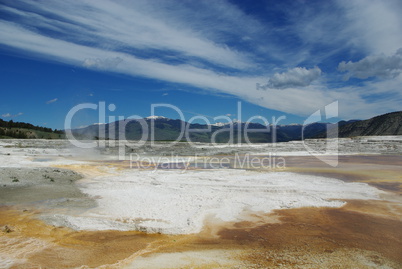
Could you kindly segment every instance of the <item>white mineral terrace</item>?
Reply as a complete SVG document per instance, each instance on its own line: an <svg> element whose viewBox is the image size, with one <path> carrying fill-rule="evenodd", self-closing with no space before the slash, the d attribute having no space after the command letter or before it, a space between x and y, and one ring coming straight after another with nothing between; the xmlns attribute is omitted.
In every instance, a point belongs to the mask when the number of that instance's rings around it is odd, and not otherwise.
<svg viewBox="0 0 402 269"><path fill-rule="evenodd" d="M79 165L90 165L98 168L98 173L86 173L84 178L74 183L80 191L96 201L96 206L89 207L84 210L73 210L48 208L43 215L43 219L53 225L70 227L77 230L137 230L173 234L197 233L201 230L207 218L222 221L241 221L246 212L268 213L276 209L294 208L310 206L315 207L342 207L347 199L380 199L381 191L364 183L347 183L337 179L285 172L254 171L237 169L173 170L161 170L119 169L111 167L103 167L100 159L111 159L108 155L101 156L88 152L84 153L67 147L65 141L29 141L3 140L0 144L0 167L20 167L27 168L61 166L69 169L68 165L73 165L71 169ZM385 141L391 144L390 150L399 150L400 138L369 138L362 141L379 141L383 146ZM288 154L292 152L293 143L283 143L276 148L282 148ZM257 147L253 145L248 148L252 152ZM259 152L264 152L264 146L260 145ZM80 154L85 157L84 160L77 158ZM380 147L371 142L374 149ZM92 157L98 161L88 161ZM45 209L48 201L43 201Z"/></svg>

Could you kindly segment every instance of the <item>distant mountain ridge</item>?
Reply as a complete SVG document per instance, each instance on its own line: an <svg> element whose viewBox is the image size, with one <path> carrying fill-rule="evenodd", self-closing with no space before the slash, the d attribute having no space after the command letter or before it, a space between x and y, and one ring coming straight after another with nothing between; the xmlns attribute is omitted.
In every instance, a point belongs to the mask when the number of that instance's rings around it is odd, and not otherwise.
<svg viewBox="0 0 402 269"><path fill-rule="evenodd" d="M230 137L230 131L229 126L233 127L232 131L234 143L238 142L239 136L242 143L247 142L244 136L245 129L253 129L257 132L248 132L248 138L251 143L256 143L285 142L295 140L314 138L326 138L328 134L332 137L376 136L391 135L402 135L402 111L398 111L377 116L367 120L361 120L339 121L336 128L336 124L316 122L305 126L301 124L278 125L274 131L272 126L266 126L259 123L250 123L240 122L205 124L192 124L176 119L171 119L160 116L151 116L143 119L118 121L106 124L95 124L82 128L72 130L73 135L80 139L113 139L124 138L128 140L141 140L143 132L140 121L145 122L148 127L148 141L151 137L150 132L150 127L153 123L154 129L154 141L170 141L175 140L180 136L181 128L186 125L189 129L198 131L189 133L189 137L192 142L211 142L213 137L217 143L225 143L229 141ZM0 138L28 138L61 139L65 138L64 131L60 130L54 130L45 127L33 126L32 124L20 122L6 121L0 119ZM124 128L124 133L119 130ZM187 140L184 135L183 140ZM338 133L334 132L338 129Z"/></svg>
<svg viewBox="0 0 402 269"><path fill-rule="evenodd" d="M369 136L374 136L397 135L402 135L402 111L397 112L393 112L377 116L367 120L363 120L349 123L343 125L339 127L339 137Z"/></svg>
<svg viewBox="0 0 402 269"><path fill-rule="evenodd" d="M154 135L153 138L156 141L171 141L179 138L184 125L190 130L197 130L190 132L188 136L192 142L209 142L226 143L230 141L232 133L233 143L242 142L246 142L259 143L284 142L294 140L301 140L303 125L299 124L281 125L275 126L266 126L259 123L245 122L237 122L208 124L200 124L196 123L192 124L176 119L171 119L159 116L151 116L143 119L119 121L101 125L98 124L79 129L72 130L72 132L77 138L86 139L116 139L141 140L143 132L141 122L146 123L148 127L148 136L147 140L151 139L151 130L150 126L153 124ZM312 138L313 136L326 130L328 123L314 123L304 127L304 138ZM187 137L183 136L182 140L187 141ZM247 138L244 134L247 128Z"/></svg>
<svg viewBox="0 0 402 269"><path fill-rule="evenodd" d="M220 143L227 143L230 139L230 128L232 125L233 133L234 143L238 142L240 132L240 142L247 142L244 136L245 129L253 129L255 132L247 132L248 138L251 143L258 143L285 142L295 140L314 138L338 137L371 136L396 135L402 135L402 111L384 114L367 120L358 120L340 121L336 124L316 122L305 126L299 124L281 125L277 125L274 132L273 126L266 126L259 123L251 123L239 122L207 124L192 124L176 119L171 119L160 116L153 116L142 119L149 127L152 120L154 127L154 141L163 141L176 140L180 135L180 130L184 126L192 130L197 129L199 132L190 132L189 137L192 142L211 142L213 137L215 142ZM98 138L113 139L120 137L124 137L129 140L140 140L142 135L142 127L138 119L101 125L92 125L82 129L73 130L73 134L81 138L90 139ZM124 124L124 134L119 134L119 127ZM99 136L100 133L104 133L104 136ZM152 131L148 128L148 132Z"/></svg>

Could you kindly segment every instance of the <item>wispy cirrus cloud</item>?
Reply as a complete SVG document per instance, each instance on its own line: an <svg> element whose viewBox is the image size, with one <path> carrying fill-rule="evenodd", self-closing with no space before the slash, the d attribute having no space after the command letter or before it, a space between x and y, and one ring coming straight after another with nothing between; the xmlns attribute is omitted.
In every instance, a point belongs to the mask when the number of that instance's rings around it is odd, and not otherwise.
<svg viewBox="0 0 402 269"><path fill-rule="evenodd" d="M22 111L21 113L20 111L19 113L15 114L6 113L1 115L1 117L6 118L13 118L23 115Z"/></svg>
<svg viewBox="0 0 402 269"><path fill-rule="evenodd" d="M50 104L55 102L58 101L58 98L56 98L46 101L46 104Z"/></svg>
<svg viewBox="0 0 402 269"><path fill-rule="evenodd" d="M52 37L77 44L100 48L120 52L128 52L134 55L140 55L144 58L158 58L172 56L185 59L189 57L220 65L238 68L249 66L247 58L223 44L218 44L199 35L184 24L176 23L167 24L163 17L157 16L159 14L146 12L152 4L139 1L129 3L125 2L116 3L112 1L101 0L96 3L84 2L39 1L35 3L26 3L33 8L29 11L8 7L9 11L14 13L20 17L23 25L29 24L30 29L34 28L37 33L47 36L46 31L52 31ZM44 15L49 13L53 15L52 19ZM163 16L170 16L170 13Z"/></svg>
<svg viewBox="0 0 402 269"><path fill-rule="evenodd" d="M278 11L282 18L271 18L262 12L253 14L228 1L170 1L166 0L134 1L37 1L8 2L1 7L0 11L7 15L0 18L0 44L36 58L107 72L119 73L135 77L142 77L206 90L212 94L219 93L230 94L264 107L294 114L306 115L337 99L345 115L358 111L361 115L383 111L385 102L389 110L397 110L398 104L385 97L370 98L370 94L380 92L384 81L368 82L362 86L336 80L340 77L336 70L340 62L340 71L346 71L349 77L363 77L375 75L381 79L387 77L387 94L393 93L394 100L402 100L402 95L397 90L399 69L395 65L393 71L389 71L389 64L377 65L382 60L371 55L385 54L384 58L400 56L391 56L402 43L400 18L402 7L398 1L371 1L369 5L364 1L327 1L313 5L305 5L295 1L290 4L260 3L265 9ZM258 91L255 83L260 83L266 91ZM324 70L326 79L321 79ZM287 89L282 92L275 89Z"/></svg>
<svg viewBox="0 0 402 269"><path fill-rule="evenodd" d="M401 15L402 7L400 0L391 0L387 1L373 0L369 1L361 0L352 1L344 0L338 0L337 5L342 8L344 15L342 20L344 20L343 27L342 36L347 38L349 45L362 49L369 55L375 55L383 53L386 55L391 55L402 46L402 37L401 33L402 23L402 19Z"/></svg>
<svg viewBox="0 0 402 269"><path fill-rule="evenodd" d="M111 58L99 59L101 58L92 59L88 58L83 61L82 66L89 68L104 70L112 70L116 68L119 63L123 61L124 60L118 57L114 57L116 58Z"/></svg>

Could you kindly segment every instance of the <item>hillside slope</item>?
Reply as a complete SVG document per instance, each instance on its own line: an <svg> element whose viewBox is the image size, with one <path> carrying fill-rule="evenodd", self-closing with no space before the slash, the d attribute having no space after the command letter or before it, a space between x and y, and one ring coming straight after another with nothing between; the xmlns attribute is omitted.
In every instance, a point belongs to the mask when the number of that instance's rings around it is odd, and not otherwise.
<svg viewBox="0 0 402 269"><path fill-rule="evenodd" d="M402 135L402 111L389 113L374 117L370 119L349 123L339 127L339 137L369 136L374 136L397 135Z"/></svg>
<svg viewBox="0 0 402 269"><path fill-rule="evenodd" d="M7 121L0 119L0 139L8 139L12 138L23 139L64 139L65 137L64 132L60 130L53 130L50 128L38 126L35 126L29 123L19 122L14 122L13 120Z"/></svg>

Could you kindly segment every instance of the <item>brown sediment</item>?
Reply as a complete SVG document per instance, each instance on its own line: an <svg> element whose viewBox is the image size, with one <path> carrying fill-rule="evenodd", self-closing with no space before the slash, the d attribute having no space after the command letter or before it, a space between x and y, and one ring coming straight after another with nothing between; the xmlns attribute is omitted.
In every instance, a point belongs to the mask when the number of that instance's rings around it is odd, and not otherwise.
<svg viewBox="0 0 402 269"><path fill-rule="evenodd" d="M344 200L348 203L342 209L353 212L357 212L367 214L374 216L381 217L387 219L391 219L399 221L402 221L402 205L401 203L383 200Z"/></svg>
<svg viewBox="0 0 402 269"><path fill-rule="evenodd" d="M110 171L107 170L106 167L114 167L105 163L106 164L101 164L98 162L87 162L86 164L82 164L62 165L54 165L54 167L73 170L74 171L79 173L86 177L93 177L105 175L110 174Z"/></svg>
<svg viewBox="0 0 402 269"><path fill-rule="evenodd" d="M270 214L256 214L253 221L246 221L235 223L223 223L212 220L206 223L204 230L199 234L183 236L177 243L162 247L156 251L142 255L140 264L153 264L157 261L167 264L173 264L169 259L185 259L189 262L187 266L180 265L180 268L273 268L280 266L287 268L364 268L386 266L390 268L400 268L402 264L402 250L401 209L390 208L388 203L380 201L352 201L342 208L306 208L278 210ZM217 255L229 255L231 262L224 259L218 259ZM211 263L205 263L196 257L208 257ZM260 221L265 218L271 223L260 224Z"/></svg>
<svg viewBox="0 0 402 269"><path fill-rule="evenodd" d="M338 156L338 166L334 167L330 167L315 157L311 156L306 156L300 157L288 156L284 157L286 161L286 168L281 171L285 171L336 178L348 182L363 182L378 188L382 190L391 192L395 194L402 195L402 156L398 155L352 155L350 156Z"/></svg>
<svg viewBox="0 0 402 269"><path fill-rule="evenodd" d="M249 253L251 249L253 254L267 250L276 255L282 255L283 251L293 249L302 259L294 261L301 265L305 264L308 256L311 264L317 264L314 257L319 256L330 264L335 255L330 253L336 252L339 260L352 265L364 265L359 261L354 261L347 255L353 251L379 264L402 265L402 232L399 228L402 224L402 210L401 205L385 201L370 201L350 200L347 205L340 209L326 208L305 208L289 210L279 210L271 214L254 213L248 212L248 221L237 223L228 223L212 221L206 224L205 228L200 234L184 236L176 244L159 249L159 253L185 251L199 251L201 256L204 250L243 250L239 253ZM238 264L254 264L254 260L249 260L247 254L237 256ZM229 230L235 237L225 237ZM262 259L258 262L264 264L265 259Z"/></svg>
<svg viewBox="0 0 402 269"><path fill-rule="evenodd" d="M165 259L185 257L191 266L182 266L182 268L213 268L214 260L221 250L231 255L232 263L220 261L222 268L233 268L233 265L260 268L272 268L281 264L288 268L329 267L338 261L347 267L363 267L371 263L378 266L385 265L395 268L402 265L402 223L401 219L402 207L385 201L359 201L351 200L342 208L306 208L278 210L271 214L250 214L250 221L234 223L218 223L212 220L206 224L204 231L198 234L172 236L137 232L105 231L92 232L86 231L74 231L70 229L50 226L35 218L36 212L23 212L19 209L2 207L0 211L0 227L7 225L13 231L8 233L2 232L0 237L3 243L5 239L22 241L28 238L43 242L40 248L35 251L23 251L31 253L25 255L26 260L11 268L72 268L82 266L96 267L103 265L110 265L106 268L119 268L123 265L135 262L138 257L149 263L163 254L181 253L181 256L167 255ZM211 263L193 264L203 255L211 258ZM2 245L0 249L0 254L5 248L12 249L12 245ZM185 256L187 252L194 254Z"/></svg>
<svg viewBox="0 0 402 269"><path fill-rule="evenodd" d="M35 218L38 212L28 211L22 212L21 209L6 207L0 207L0 227L6 226L11 228L12 232L6 233L0 231L0 239L4 244L0 246L0 254L5 254L16 260L22 262L12 268L59 268L73 268L83 266L95 267L107 264L112 265L127 258L140 251L144 252L152 243L158 242L158 245L163 246L165 241L170 242L176 236L171 236L156 234L149 234L133 231L126 232L120 231L76 231L66 228L48 225ZM21 244L25 246L24 253L17 254L17 249ZM26 247L28 239L32 247Z"/></svg>
<svg viewBox="0 0 402 269"><path fill-rule="evenodd" d="M68 228L51 226L35 218L39 212L23 210L14 207L0 207L0 227L8 226L12 232L0 232L0 258L6 256L16 263L10 268L70 268L85 267L119 268L131 263L140 257L146 258L153 254L170 253L184 253L181 258L188 260L185 252L189 251L195 254L194 259L204 254L208 257L205 251L226 249L230 253L238 248L236 244L231 244L230 240L223 240L206 232L188 235L173 235L149 234L133 231L75 231ZM213 258L204 265L208 268L214 263Z"/></svg>
<svg viewBox="0 0 402 269"><path fill-rule="evenodd" d="M366 183L379 189L384 191L393 192L391 193L402 195L402 170L383 170L380 168L373 167L370 169L358 169L351 171L340 168L333 168L335 169L328 168L322 169L313 167L309 168L288 167L282 171L293 172L302 174L320 176L334 178L339 179L346 182L361 182Z"/></svg>
<svg viewBox="0 0 402 269"><path fill-rule="evenodd" d="M7 226L11 232L0 231L0 241L9 243L0 245L0 254L8 254L21 262L11 268L71 268L83 266L94 267L105 265L109 268L118 268L135 261L140 257L147 263L163 256L167 265L170 259L181 258L188 260L188 265L180 265L181 268L213 268L218 266L222 268L244 267L251 268L274 268L280 266L287 268L361 268L387 266L394 268L402 268L402 204L400 199L402 176L402 156L340 156L338 167L334 168L327 166L314 157L286 157L286 171L325 176L348 181L364 182L393 193L391 200L349 200L343 208L303 208L278 210L270 214L255 212L248 213L248 221L229 223L218 222L209 218L200 234L172 236L137 232L107 231L74 231L70 229L48 225L37 219L37 212L8 207L0 207L0 228ZM95 162L90 165L70 165L65 167L92 176L103 175L110 172L102 168L106 163ZM107 166L119 169L128 169L129 162L108 162ZM216 255L220 255L225 251L233 259L231 264L221 260L214 261ZM197 256L211 257L211 263L197 264ZM13 247L25 246L21 253L17 253ZM29 239L34 241L32 247L24 242ZM181 254L171 256L167 254Z"/></svg>
<svg viewBox="0 0 402 269"><path fill-rule="evenodd" d="M346 166L352 164L356 165L358 164L365 165L396 166L400 166L402 163L402 155L384 155L373 154L369 155L349 155L329 156L321 155L316 157L312 156L283 156L286 160L287 166L296 167L328 167L328 164L320 160L327 158L336 157L339 163L338 167Z"/></svg>
<svg viewBox="0 0 402 269"><path fill-rule="evenodd" d="M357 250L362 257L360 268L366 263L373 263L377 265L385 265L402 266L402 220L362 213L354 210L359 207L358 211L377 212L387 215L387 211L380 207L376 208L375 202L370 203L371 208L363 206L366 210L361 210L361 202L349 201L348 205L343 208L336 209L332 208L306 208L283 210L276 211L282 222L278 224L269 224L250 229L243 229L240 222L238 228L222 229L219 234L223 239L235 240L254 249L242 258L252 263L267 268L273 267L282 264L290 267L319 266L317 259L328 265L335 257L347 267L352 264L359 265L359 260L355 260L348 255Z"/></svg>

